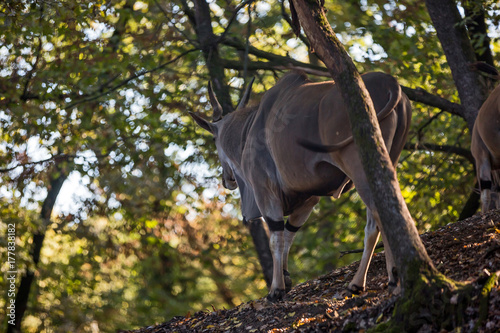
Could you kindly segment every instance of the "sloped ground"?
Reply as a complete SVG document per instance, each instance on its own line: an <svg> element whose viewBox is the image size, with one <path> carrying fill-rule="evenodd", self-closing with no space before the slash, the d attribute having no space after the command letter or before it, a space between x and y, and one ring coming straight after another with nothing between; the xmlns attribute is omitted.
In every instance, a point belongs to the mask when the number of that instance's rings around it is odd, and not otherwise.
<svg viewBox="0 0 500 333"><path fill-rule="evenodd" d="M274 304L269 302L264 298L243 304L231 310L203 311L184 317L175 317L166 323L141 329L133 332L139 333L176 332L334 332L348 331L362 332L378 323L388 320L393 310L396 297L390 295L386 288L386 274L384 256L382 252L374 257L368 275L367 291L358 296L351 296L344 289L355 273L358 263L337 269L316 279L297 285L287 295L284 301ZM484 215L479 214L469 219L445 226L436 231L421 235L428 252L439 271L458 281L465 281L482 286L490 273L500 271L500 209ZM498 282L490 293L488 317L476 332L500 332L500 288ZM477 321L479 310L479 299L475 299L474 304L465 311L467 316L464 326L455 330L457 332L472 332ZM423 328L420 332L432 332L431 328Z"/></svg>

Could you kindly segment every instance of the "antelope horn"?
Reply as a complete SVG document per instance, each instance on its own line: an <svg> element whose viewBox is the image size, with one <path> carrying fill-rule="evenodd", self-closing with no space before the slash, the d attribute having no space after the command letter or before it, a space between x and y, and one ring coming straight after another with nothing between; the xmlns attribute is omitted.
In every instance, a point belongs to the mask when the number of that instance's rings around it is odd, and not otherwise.
<svg viewBox="0 0 500 333"><path fill-rule="evenodd" d="M215 95L213 91L211 83L209 82L208 86L208 90L210 102L214 111L213 112L213 122L219 121L222 117L222 108Z"/></svg>
<svg viewBox="0 0 500 333"><path fill-rule="evenodd" d="M238 105L237 110L241 109L245 107L249 100L250 95L253 83L254 83L255 77L253 77L248 85L240 102Z"/></svg>

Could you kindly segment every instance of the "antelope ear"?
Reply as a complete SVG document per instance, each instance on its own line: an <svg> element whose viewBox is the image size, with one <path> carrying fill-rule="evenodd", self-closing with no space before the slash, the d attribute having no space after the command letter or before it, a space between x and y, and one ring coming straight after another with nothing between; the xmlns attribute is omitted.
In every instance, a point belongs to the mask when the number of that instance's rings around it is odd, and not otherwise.
<svg viewBox="0 0 500 333"><path fill-rule="evenodd" d="M196 123L204 129L208 131L213 134L214 134L214 128L212 124L211 123L200 116L193 112L188 112L193 119L194 119Z"/></svg>

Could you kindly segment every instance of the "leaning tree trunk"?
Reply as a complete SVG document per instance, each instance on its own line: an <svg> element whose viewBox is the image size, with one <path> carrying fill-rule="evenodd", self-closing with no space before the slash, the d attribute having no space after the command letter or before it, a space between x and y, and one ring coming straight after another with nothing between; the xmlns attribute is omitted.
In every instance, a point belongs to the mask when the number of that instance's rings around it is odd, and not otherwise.
<svg viewBox="0 0 500 333"><path fill-rule="evenodd" d="M448 321L454 319L455 308L446 305L453 293L458 293L457 285L439 273L435 268L425 250L401 193L396 175L383 141L372 102L352 61L332 30L318 1L304 0L293 0L292 10L296 10L301 24L313 47L325 63L334 79L339 86L343 99L349 102L348 112L353 135L367 177L381 225L393 253L401 283L403 295L398 302L392 322L386 325L383 329L402 329L406 331L416 331L424 324L437 325L447 327L454 324Z"/></svg>
<svg viewBox="0 0 500 333"><path fill-rule="evenodd" d="M46 198L43 203L40 216L42 223L38 231L34 234L33 239L32 249L30 254L33 262L33 266L26 269L26 272L22 275L20 285L15 300L16 312L15 325L8 324L7 332L21 332L21 326L22 320L27 309L31 287L35 278L35 271L38 265L40 258L40 254L47 228L50 223L50 218L58 195L63 184L67 177L67 175L62 171L58 170L58 175L52 179L48 188L48 193Z"/></svg>

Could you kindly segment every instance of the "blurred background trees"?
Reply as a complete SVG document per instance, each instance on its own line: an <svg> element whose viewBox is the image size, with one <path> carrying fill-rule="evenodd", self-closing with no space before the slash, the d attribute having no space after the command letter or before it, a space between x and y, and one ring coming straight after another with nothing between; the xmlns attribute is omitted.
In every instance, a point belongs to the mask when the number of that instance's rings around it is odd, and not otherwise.
<svg viewBox="0 0 500 333"><path fill-rule="evenodd" d="M232 306L266 295L266 284L249 229L243 226L239 213L238 192L225 191L220 184L217 158L211 137L193 124L186 112L195 111L211 116L207 95L207 81L221 82L214 89L227 113L236 105L246 82L255 75L252 104L290 68L305 69L313 80L328 80L328 75L303 36L293 35L288 1L240 1L213 0L31 1L17 0L0 4L0 195L0 251L6 259L7 223L16 224L17 297L26 296L26 310L22 322L23 331L114 331L166 320L191 311ZM423 1L360 1L327 1L328 18L361 72L384 71L396 76L414 103L412 131L398 169L402 190L420 232L466 217L478 209L473 164L470 154L470 129L460 110L460 99L441 42ZM299 283L357 259L356 254L339 258L340 251L362 247L365 208L354 190L334 201L324 197L294 243L290 269ZM497 66L500 59L500 7L496 1L468 1L454 4L460 15L458 24L466 29L477 58ZM7 267L3 259L0 289L6 290ZM5 319L7 297L0 298L0 318ZM480 77L483 92L493 87L487 77Z"/></svg>

